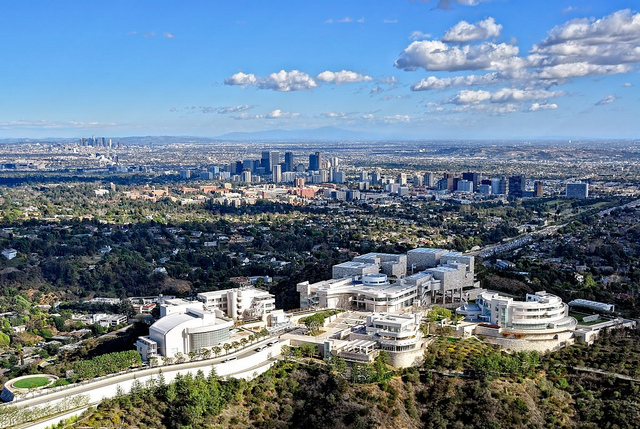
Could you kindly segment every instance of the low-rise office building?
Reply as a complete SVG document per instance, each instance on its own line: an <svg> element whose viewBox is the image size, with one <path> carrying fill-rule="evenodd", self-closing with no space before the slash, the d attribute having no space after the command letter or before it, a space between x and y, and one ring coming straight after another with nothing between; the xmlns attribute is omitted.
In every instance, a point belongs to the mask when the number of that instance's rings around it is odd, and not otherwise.
<svg viewBox="0 0 640 429"><path fill-rule="evenodd" d="M160 299L160 317L163 318L170 315L175 314L182 314L186 312L188 308L204 309L202 303L197 301L189 301L184 299L178 298Z"/></svg>
<svg viewBox="0 0 640 429"><path fill-rule="evenodd" d="M258 318L267 314L275 309L275 296L263 290L258 289L252 286L246 286L238 288L200 293L196 297L207 309L211 309L215 308L219 309L229 317L234 319L241 318Z"/></svg>

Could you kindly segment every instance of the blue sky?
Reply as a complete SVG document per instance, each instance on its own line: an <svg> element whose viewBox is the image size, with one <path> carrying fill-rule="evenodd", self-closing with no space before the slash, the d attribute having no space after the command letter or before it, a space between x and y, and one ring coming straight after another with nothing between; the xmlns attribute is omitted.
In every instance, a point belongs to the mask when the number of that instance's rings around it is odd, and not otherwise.
<svg viewBox="0 0 640 429"><path fill-rule="evenodd" d="M454 0L246 1L38 1L0 2L0 137L172 135L218 136L227 132L314 128L329 126L374 133L382 138L462 139L607 138L640 138L640 15L637 1L607 0Z"/></svg>

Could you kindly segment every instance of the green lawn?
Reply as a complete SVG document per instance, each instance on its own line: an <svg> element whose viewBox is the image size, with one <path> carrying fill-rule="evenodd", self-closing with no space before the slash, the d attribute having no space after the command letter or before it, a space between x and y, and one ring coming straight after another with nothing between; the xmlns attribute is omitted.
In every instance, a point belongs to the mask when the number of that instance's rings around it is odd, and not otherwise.
<svg viewBox="0 0 640 429"><path fill-rule="evenodd" d="M606 320L600 319L595 321L589 322L585 322L584 323L583 318L589 316L588 314L583 314L571 312L569 312L569 316L573 317L577 320L579 325L586 326L588 326L603 322Z"/></svg>
<svg viewBox="0 0 640 429"><path fill-rule="evenodd" d="M12 385L17 388L28 389L40 387L47 385L50 381L50 378L46 377L40 377L36 376L25 379L19 380Z"/></svg>
<svg viewBox="0 0 640 429"><path fill-rule="evenodd" d="M63 386L71 384L72 383L68 380L64 378L60 378L54 382L49 388L57 387L59 386Z"/></svg>

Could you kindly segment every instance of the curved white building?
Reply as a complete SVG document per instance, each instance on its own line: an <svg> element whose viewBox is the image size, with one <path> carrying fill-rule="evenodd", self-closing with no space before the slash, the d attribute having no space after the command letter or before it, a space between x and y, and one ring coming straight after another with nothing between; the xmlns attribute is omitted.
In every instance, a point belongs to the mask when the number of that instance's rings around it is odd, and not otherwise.
<svg viewBox="0 0 640 429"><path fill-rule="evenodd" d="M235 325L233 321L223 316L220 310L216 312L200 310L196 308L188 308L185 313L171 314L160 319L149 328L149 337L141 337L137 343L137 348L145 361L157 354L170 358L179 353L186 355L192 351L197 352L204 348L210 348L228 341L230 337L230 329Z"/></svg>
<svg viewBox="0 0 640 429"><path fill-rule="evenodd" d="M466 320L472 322L482 322L475 330L475 334L490 337L494 337L503 340L500 344L509 348L535 349L542 350L550 349L572 340L573 333L577 325L576 319L568 315L568 305L562 301L560 297L540 290L534 294L527 294L524 301L519 301L491 292L481 293L474 304L465 304L457 309L457 314L465 316ZM526 340L530 345L514 347L509 341L514 339Z"/></svg>
<svg viewBox="0 0 640 429"><path fill-rule="evenodd" d="M538 330L575 327L577 321L573 318L568 316L568 305L562 301L560 297L540 290L534 294L527 294L525 301L516 301L512 298L504 297L497 293L486 292L479 295L475 304L467 304L457 309L457 313L464 316L470 321L478 321L516 330Z"/></svg>

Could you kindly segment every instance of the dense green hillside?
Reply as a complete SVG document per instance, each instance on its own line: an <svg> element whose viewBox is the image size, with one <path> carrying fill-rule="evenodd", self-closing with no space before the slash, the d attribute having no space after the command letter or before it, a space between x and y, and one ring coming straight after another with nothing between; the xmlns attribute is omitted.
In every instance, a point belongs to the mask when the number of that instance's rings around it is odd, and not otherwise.
<svg viewBox="0 0 640 429"><path fill-rule="evenodd" d="M200 427L233 428L255 427L260 428L304 427L309 428L454 428L461 427L496 428L512 427L543 428L632 428L640 421L640 382L623 379L613 372L620 364L611 365L607 356L622 356L636 367L640 353L637 346L640 335L638 331L621 330L607 335L590 349L578 345L547 356L511 355L471 342L435 342L427 353L436 358L427 358L423 367L406 370L388 380L375 383L354 384L321 363L309 365L284 361L254 381L220 381L214 376L183 377L171 385L160 382L152 386L138 386L133 394L106 401L79 421L74 427L196 428ZM612 371L604 374L584 370L584 364L590 368ZM526 365L513 363L516 358L528 360ZM457 376L444 376L463 369Z"/></svg>

